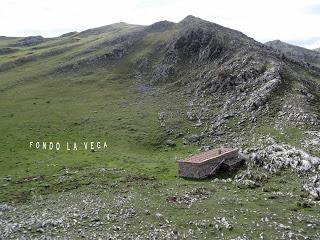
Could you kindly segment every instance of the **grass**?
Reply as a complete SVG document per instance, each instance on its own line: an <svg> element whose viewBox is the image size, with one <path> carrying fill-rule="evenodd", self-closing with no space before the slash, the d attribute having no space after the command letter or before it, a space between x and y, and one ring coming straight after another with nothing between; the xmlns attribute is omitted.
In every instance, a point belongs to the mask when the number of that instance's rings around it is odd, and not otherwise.
<svg viewBox="0 0 320 240"><path fill-rule="evenodd" d="M123 74L114 74L108 69L97 69L94 73L87 75L82 73L66 75L37 76L27 84L23 82L18 84L13 88L5 91L1 96L0 114L1 118L1 132L4 137L1 140L1 148L3 153L0 159L1 177L11 176L13 181L32 176L42 176L50 182L53 176L59 173L62 168L77 167L92 167L123 168L134 173L142 172L162 178L172 178L177 173L177 167L174 159L175 155L180 158L194 151L194 148L188 148L180 145L174 149L164 148L162 144L165 136L161 131L157 122L157 113L176 100L169 96L163 96L154 98L148 95L142 96L134 85L134 82ZM75 152L66 151L65 146L67 142L77 142L80 146L83 141L96 141L107 142L108 149L97 152L92 152L81 149ZM39 150L29 149L29 141L36 142L60 142L63 147L60 151ZM27 71L31 73L37 72L41 69L47 69L62 56L58 56L56 60L43 62L38 65L31 63L21 68L21 73ZM13 200L16 192L25 191L25 187L20 188L19 184L13 190L10 185L1 192L1 201ZM19 72L12 73L8 72L2 75L7 76L11 75L8 81L1 81L1 86L11 83L20 77ZM27 69L33 67L33 71Z"/></svg>

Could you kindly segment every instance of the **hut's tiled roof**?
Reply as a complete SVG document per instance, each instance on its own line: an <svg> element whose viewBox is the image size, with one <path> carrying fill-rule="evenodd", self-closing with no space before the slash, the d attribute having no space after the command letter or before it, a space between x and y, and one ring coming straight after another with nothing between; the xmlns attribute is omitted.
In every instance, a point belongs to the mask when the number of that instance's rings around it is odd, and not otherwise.
<svg viewBox="0 0 320 240"><path fill-rule="evenodd" d="M188 157L185 159L179 161L179 162L190 163L202 163L206 161L211 160L215 158L218 160L220 156L221 156L234 151L237 151L237 149L227 148L216 148L218 149L214 149L204 152Z"/></svg>

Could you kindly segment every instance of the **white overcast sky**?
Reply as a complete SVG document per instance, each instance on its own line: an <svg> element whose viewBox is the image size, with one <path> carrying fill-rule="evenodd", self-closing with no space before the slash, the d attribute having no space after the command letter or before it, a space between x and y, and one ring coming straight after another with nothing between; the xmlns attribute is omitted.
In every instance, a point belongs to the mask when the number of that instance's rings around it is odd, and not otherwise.
<svg viewBox="0 0 320 240"><path fill-rule="evenodd" d="M0 35L9 36L20 36L41 35L47 37L54 37L70 31L79 31L118 22L123 22L146 25L162 20L179 21L188 15L193 15L219 24L231 28L236 29L261 42L278 39L309 48L320 47L320 0L213 0L118 0L114 1L100 0L81 1L77 0L0 0Z"/></svg>

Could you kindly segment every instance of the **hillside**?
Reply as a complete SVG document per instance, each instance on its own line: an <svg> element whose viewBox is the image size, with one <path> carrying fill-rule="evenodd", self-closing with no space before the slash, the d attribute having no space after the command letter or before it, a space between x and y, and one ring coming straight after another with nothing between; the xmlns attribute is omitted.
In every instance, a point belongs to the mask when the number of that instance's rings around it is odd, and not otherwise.
<svg viewBox="0 0 320 240"><path fill-rule="evenodd" d="M287 56L291 58L313 64L319 66L320 62L320 54L316 51L304 48L286 43L279 40L273 40L275 41L270 41L265 43L265 45L269 46L277 50L278 50Z"/></svg>
<svg viewBox="0 0 320 240"><path fill-rule="evenodd" d="M38 36L22 38L0 37L0 93L1 134L0 177L2 184L0 195L0 238L13 239L25 237L37 238L52 237L129 239L189 239L202 238L215 239L300 238L307 237L315 239L320 237L319 183L320 159L319 101L320 68L293 59L237 31L191 16L177 23L163 21L147 26L118 23L84 31L68 33L56 38L45 38ZM197 152L222 145L238 147L247 163L240 171L229 175L222 173L218 178L199 181L179 178L176 160ZM60 142L64 147L66 143L107 141L107 149L69 151L28 148L31 142Z"/></svg>

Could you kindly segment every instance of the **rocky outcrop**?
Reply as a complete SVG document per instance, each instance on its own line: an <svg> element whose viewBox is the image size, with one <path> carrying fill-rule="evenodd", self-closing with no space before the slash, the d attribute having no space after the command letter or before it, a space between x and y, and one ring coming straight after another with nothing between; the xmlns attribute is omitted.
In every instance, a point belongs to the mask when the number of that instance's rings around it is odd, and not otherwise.
<svg viewBox="0 0 320 240"><path fill-rule="evenodd" d="M316 200L320 200L320 176L318 175L314 175L316 176L311 177L308 182L304 185L304 189Z"/></svg>
<svg viewBox="0 0 320 240"><path fill-rule="evenodd" d="M267 138L265 144L266 145L255 148L242 150L241 154L246 158L247 169L236 175L234 179L238 184L256 184L254 181L269 178L273 174L278 174L285 169L291 169L296 172L301 176L310 176L302 187L315 199L320 201L320 187L319 182L320 162L320 158L312 155L303 150L284 143L277 143L271 138Z"/></svg>
<svg viewBox="0 0 320 240"><path fill-rule="evenodd" d="M13 53L19 50L16 48L4 47L6 48L0 48L0 55L4 55Z"/></svg>
<svg viewBox="0 0 320 240"><path fill-rule="evenodd" d="M32 46L42 43L44 40L45 39L41 36L28 36L30 37L26 37L18 40L14 45L15 46L20 46L25 47Z"/></svg>
<svg viewBox="0 0 320 240"><path fill-rule="evenodd" d="M220 39L215 36L213 32L204 30L200 28L188 30L174 42L173 48L177 53L180 59L193 58L197 59L199 61L204 61L210 59L216 58L220 56L224 50L224 46L225 42L219 41Z"/></svg>
<svg viewBox="0 0 320 240"><path fill-rule="evenodd" d="M265 71L264 74L257 79L257 82L261 82L262 83L260 87L255 91L252 91L252 92L248 100L245 105L247 109L252 110L258 109L258 108L262 106L268 101L275 90L279 87L282 82L282 79L281 79L279 66L273 66Z"/></svg>
<svg viewBox="0 0 320 240"><path fill-rule="evenodd" d="M286 144L280 144L274 143L259 151L255 152L251 154L251 159L255 164L262 165L264 169L268 170L270 172L276 172L283 168L291 167L298 172L315 172L319 170L320 164L320 158L312 156L306 152Z"/></svg>

